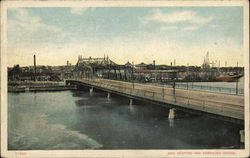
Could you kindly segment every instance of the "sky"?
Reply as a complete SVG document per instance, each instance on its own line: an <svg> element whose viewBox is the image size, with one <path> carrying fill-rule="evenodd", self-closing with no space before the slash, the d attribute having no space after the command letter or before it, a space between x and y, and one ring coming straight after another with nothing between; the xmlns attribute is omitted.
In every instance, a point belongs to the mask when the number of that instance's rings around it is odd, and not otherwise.
<svg viewBox="0 0 250 158"><path fill-rule="evenodd" d="M164 64L168 65L176 59L176 65L192 65L201 66L207 52L209 52L209 61L220 61L220 66L225 66L226 61L228 66L236 66L238 61L239 66L243 66L243 7L232 7L90 7L86 8L52 7L12 8L8 8L7 13L7 50L8 66L12 66L18 64L21 66L33 65L33 55L36 54L37 61L37 65L65 65L68 59L74 66L78 59L78 55L85 57L101 57L108 55L110 59L119 64L124 64L128 61L133 62L136 64L143 62L150 65L155 60L157 64Z"/></svg>

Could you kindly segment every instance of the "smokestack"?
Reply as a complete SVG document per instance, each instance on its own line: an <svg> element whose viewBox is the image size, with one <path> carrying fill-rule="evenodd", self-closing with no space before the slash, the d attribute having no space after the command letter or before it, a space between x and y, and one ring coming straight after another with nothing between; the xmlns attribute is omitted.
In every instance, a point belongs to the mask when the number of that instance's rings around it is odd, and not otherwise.
<svg viewBox="0 0 250 158"><path fill-rule="evenodd" d="M36 81L36 56L34 54L34 81Z"/></svg>
<svg viewBox="0 0 250 158"><path fill-rule="evenodd" d="M36 55L34 55L34 72L36 75Z"/></svg>
<svg viewBox="0 0 250 158"><path fill-rule="evenodd" d="M154 70L156 68L155 65L155 60L153 60L153 64Z"/></svg>

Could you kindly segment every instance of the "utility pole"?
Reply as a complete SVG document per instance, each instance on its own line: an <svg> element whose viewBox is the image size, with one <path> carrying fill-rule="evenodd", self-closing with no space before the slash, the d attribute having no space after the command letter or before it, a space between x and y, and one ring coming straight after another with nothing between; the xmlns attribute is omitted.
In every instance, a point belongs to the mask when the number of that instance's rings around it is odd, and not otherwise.
<svg viewBox="0 0 250 158"><path fill-rule="evenodd" d="M237 77L236 86L236 95L238 95L238 79Z"/></svg>
<svg viewBox="0 0 250 158"><path fill-rule="evenodd" d="M132 80L133 90L134 88L134 62L132 62Z"/></svg>
<svg viewBox="0 0 250 158"><path fill-rule="evenodd" d="M108 64L108 79L110 79L110 64Z"/></svg>
<svg viewBox="0 0 250 158"><path fill-rule="evenodd" d="M174 98L175 96L175 82L176 76L176 72L173 72L173 88Z"/></svg>
<svg viewBox="0 0 250 158"><path fill-rule="evenodd" d="M189 63L187 63L187 91L188 89L188 83L189 77L188 79L189 75Z"/></svg>
<svg viewBox="0 0 250 158"><path fill-rule="evenodd" d="M154 71L155 79L155 84L157 81L157 71L156 73L155 69L156 71L155 60L153 60L153 68L155 72Z"/></svg>
<svg viewBox="0 0 250 158"><path fill-rule="evenodd" d="M236 95L238 95L238 79L237 77L236 86ZM237 60L237 65L236 70L238 76L238 62Z"/></svg>
<svg viewBox="0 0 250 158"><path fill-rule="evenodd" d="M162 91L163 101L165 96L164 91L164 83L162 83Z"/></svg>
<svg viewBox="0 0 250 158"><path fill-rule="evenodd" d="M239 73L238 64L238 60L237 63L236 72L238 76Z"/></svg>

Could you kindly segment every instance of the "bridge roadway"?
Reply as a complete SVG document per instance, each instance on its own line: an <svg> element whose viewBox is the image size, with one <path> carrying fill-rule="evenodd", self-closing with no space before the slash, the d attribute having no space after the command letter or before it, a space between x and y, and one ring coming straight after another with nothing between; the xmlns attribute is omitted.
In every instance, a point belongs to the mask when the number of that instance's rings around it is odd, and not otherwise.
<svg viewBox="0 0 250 158"><path fill-rule="evenodd" d="M224 94L220 93L186 89L172 88L163 86L150 85L141 83L135 83L133 88L133 83L121 81L104 79L69 79L71 80L66 80L66 84L70 83L71 84L81 85L102 90L110 93L114 93L120 95L126 96L132 99L136 99L140 100L147 101L165 106L188 111L193 112L201 112L209 115L215 117L221 117L230 121L243 123L244 117L244 96L229 94Z"/></svg>

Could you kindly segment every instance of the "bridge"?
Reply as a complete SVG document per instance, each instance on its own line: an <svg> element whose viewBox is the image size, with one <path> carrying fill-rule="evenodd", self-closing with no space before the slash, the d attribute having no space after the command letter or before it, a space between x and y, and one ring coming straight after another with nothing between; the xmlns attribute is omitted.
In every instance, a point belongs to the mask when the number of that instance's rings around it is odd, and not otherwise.
<svg viewBox="0 0 250 158"><path fill-rule="evenodd" d="M208 116L242 124L244 123L244 96L240 95L226 94L188 89L174 88L163 86L152 85L140 83L127 82L115 80L96 78L89 79L78 78L66 80L66 85L76 85L79 87L83 86L89 88L91 93L95 89L101 90L107 92L107 97L109 97L113 94L124 96L128 98L131 105L134 99L149 102L158 105L164 106L170 108L169 114L169 118L174 118L175 110L179 110L186 111L191 113L208 115Z"/></svg>

